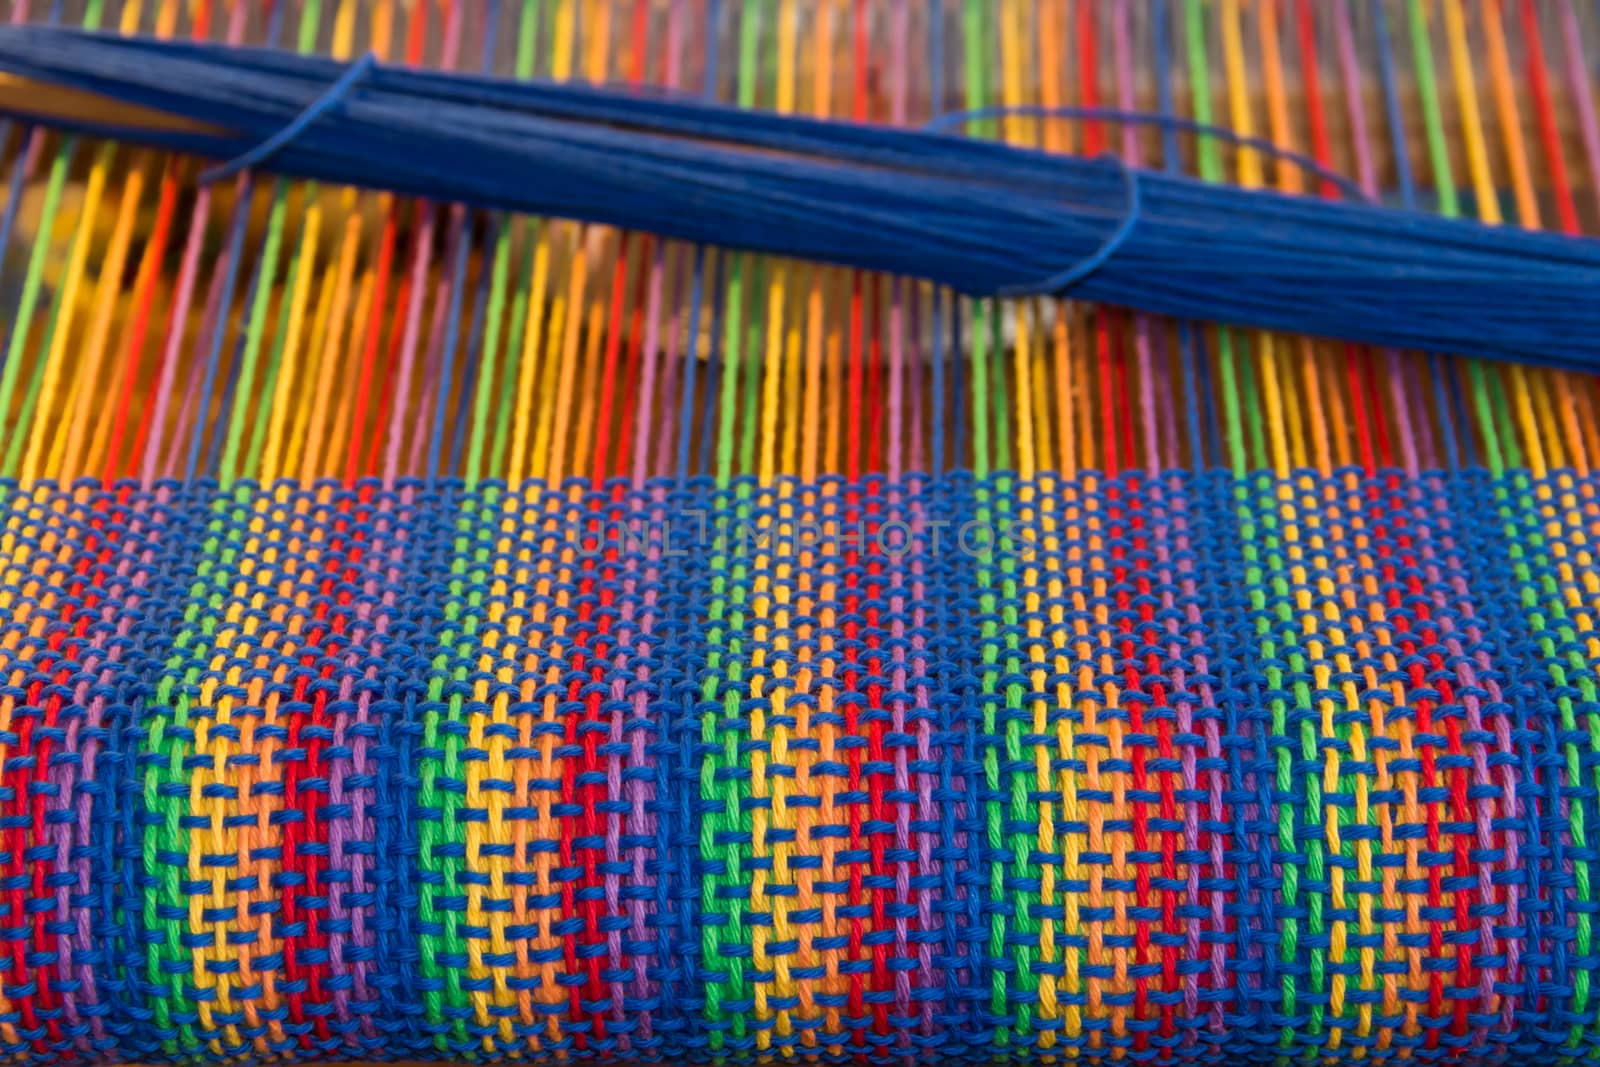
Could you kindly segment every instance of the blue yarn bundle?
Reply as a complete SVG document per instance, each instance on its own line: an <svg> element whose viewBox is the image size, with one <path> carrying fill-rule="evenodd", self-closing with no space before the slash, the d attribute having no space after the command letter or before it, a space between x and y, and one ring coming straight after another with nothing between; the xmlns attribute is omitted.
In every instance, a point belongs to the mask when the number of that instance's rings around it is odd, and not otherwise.
<svg viewBox="0 0 1600 1067"><path fill-rule="evenodd" d="M0 30L0 69L63 87L97 93L215 128L215 133L100 126L43 118L77 130L234 160L202 176L211 180L255 164L290 175L649 231L671 237L928 279L971 295L1064 294L1180 318L1212 320L1391 346L1486 356L1581 370L1600 364L1600 241L1439 218L1348 199L1337 201L1242 190L1124 166L1115 160L1061 157L931 130L913 131L764 114L669 95L396 68L364 59L352 66L305 55L33 27ZM1305 159L1248 138L1224 138L1295 161L1346 191L1351 187ZM1170 124L1170 120L1100 111L1102 117ZM1202 137L1225 132L1190 125Z"/></svg>

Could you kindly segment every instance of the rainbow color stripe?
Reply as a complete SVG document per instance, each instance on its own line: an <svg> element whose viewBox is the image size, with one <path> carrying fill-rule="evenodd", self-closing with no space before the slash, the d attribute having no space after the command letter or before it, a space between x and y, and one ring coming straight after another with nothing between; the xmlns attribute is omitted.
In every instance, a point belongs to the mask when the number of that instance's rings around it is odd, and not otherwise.
<svg viewBox="0 0 1600 1067"><path fill-rule="evenodd" d="M580 226L252 176L197 191L199 160L9 128L0 272L0 1045L14 1063L300 1059L769 1060L1583 1063L1600 1056L1595 821L1600 818L1600 576L1600 389L1580 375L1146 318L1066 300L968 301L922 284ZM1600 230L1599 14L1570 0L760 0L14 1L10 16L559 79L658 84L779 111L910 125L959 107L1078 104L1173 112L1305 150L1386 198L1492 222ZM974 134L1315 195L1300 171L1210 142L1092 122L976 122Z"/></svg>

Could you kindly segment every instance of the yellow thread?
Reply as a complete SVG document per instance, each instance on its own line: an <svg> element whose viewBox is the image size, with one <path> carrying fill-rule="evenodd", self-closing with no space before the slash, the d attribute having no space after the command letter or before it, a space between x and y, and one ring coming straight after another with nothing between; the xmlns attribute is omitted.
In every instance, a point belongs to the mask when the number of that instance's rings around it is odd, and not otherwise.
<svg viewBox="0 0 1600 1067"><path fill-rule="evenodd" d="M300 335L303 329L304 313L310 288L310 279L315 270L316 248L321 218L321 206L314 201L305 214L305 226L296 259L299 267L291 303L279 373L271 407L271 417L261 466L263 482L277 479L292 461L285 457L280 466L280 451L285 448L284 441L290 409L289 397L295 383ZM415 299L420 299L422 294L413 294Z"/></svg>
<svg viewBox="0 0 1600 1067"><path fill-rule="evenodd" d="M100 203L107 167L115 147L109 143L102 146L98 153L85 191L82 212L73 235L63 287L58 298L60 311L50 350L45 356L44 375L33 423L21 470L20 480L25 486L33 481L40 460L51 415L56 409L55 396L61 378L81 281Z"/></svg>

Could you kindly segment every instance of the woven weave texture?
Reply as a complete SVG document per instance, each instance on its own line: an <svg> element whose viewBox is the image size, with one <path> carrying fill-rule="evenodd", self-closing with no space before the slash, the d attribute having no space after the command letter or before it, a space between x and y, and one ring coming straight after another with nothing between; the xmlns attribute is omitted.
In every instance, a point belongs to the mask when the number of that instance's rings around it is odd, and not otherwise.
<svg viewBox="0 0 1600 1067"><path fill-rule="evenodd" d="M1596 535L1594 478L1346 473L1279 480L1187 475L709 486L592 494L460 486L13 492L8 524L4 879L8 937L4 1039L23 1057L77 1048L121 1055L611 1053L678 1061L714 1052L979 1053L1010 1045L1193 1059L1332 1048L1424 1056L1574 1053L1594 1048L1592 891L1597 656L1586 539ZM825 531L816 546L781 543L782 515ZM594 519L638 532L577 537ZM986 552L980 532L1005 522L1007 536Z"/></svg>

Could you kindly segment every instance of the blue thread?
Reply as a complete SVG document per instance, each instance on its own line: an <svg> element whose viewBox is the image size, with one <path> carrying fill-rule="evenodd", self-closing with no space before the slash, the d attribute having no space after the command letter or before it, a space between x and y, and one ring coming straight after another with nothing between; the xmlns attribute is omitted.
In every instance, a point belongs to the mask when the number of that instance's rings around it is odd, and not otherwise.
<svg viewBox="0 0 1600 1067"><path fill-rule="evenodd" d="M441 453L443 446L443 434L452 393L452 382L466 277L469 267L469 254L472 244L469 221L466 216L466 208L458 205L453 209L449 237L456 251L450 277L450 300L447 308L444 333L441 344L441 368L437 379L438 388L425 459L424 470L430 478L442 474ZM470 407L472 397L463 393L466 401L462 406Z"/></svg>
<svg viewBox="0 0 1600 1067"><path fill-rule="evenodd" d="M1112 107L1088 106L998 105L940 114L923 127L929 131L942 132L953 126L975 121L1006 117L1101 120L1129 125L1155 127L1172 132L1183 132L1215 138L1240 148L1249 148L1292 163L1309 173L1338 187L1344 195L1356 201L1370 202L1371 198L1358 184L1338 172L1326 167L1313 158L1260 137L1242 134L1230 128L1169 114L1126 110Z"/></svg>
<svg viewBox="0 0 1600 1067"><path fill-rule="evenodd" d="M244 241L247 225L250 196L245 195L238 197L229 226L219 307L226 309L232 302L240 262L244 257ZM200 390L196 426L207 426L214 385L223 351L228 322L227 314L218 314L206 353L204 375ZM194 479L199 465L204 434L193 434L184 470L186 479ZM223 434L217 433L212 438L220 438Z"/></svg>
<svg viewBox="0 0 1600 1067"><path fill-rule="evenodd" d="M961 110L941 114L924 125L929 131L943 131L952 126L994 118L1019 117L1046 119L1101 119L1133 125L1157 126L1170 133L1179 131L1214 137L1237 146L1254 149L1290 162L1331 184L1353 199L1367 201L1371 199L1356 183L1305 155L1258 137L1240 134L1228 128L1162 113L1153 114L1106 107L1069 106L1005 105ZM1138 171L1113 153L1101 153L1094 160L1113 165L1120 174L1128 207L1118 227L1099 247L1072 266L1038 282L1005 286L995 291L998 296L1010 298L1061 294L1099 269L1126 244L1140 220L1142 204Z"/></svg>
<svg viewBox="0 0 1600 1067"><path fill-rule="evenodd" d="M480 271L476 286L466 348L467 353L476 353L478 358L465 361L457 406L449 444L443 460L447 467L453 463L458 470L464 463L467 427L470 415L475 405L475 391L482 364L490 364L489 373L493 373L492 365L497 353L486 350L486 311L492 271L486 268ZM495 248L502 222L498 215L491 214L486 221L482 247L488 249Z"/></svg>
<svg viewBox="0 0 1600 1067"><path fill-rule="evenodd" d="M711 324L708 331L702 416L699 422L698 455L695 469L697 474L711 475L714 471L713 445L717 437L717 407L721 394L721 379L728 370L723 349L723 335L728 308L728 264L732 257L724 255L716 257L711 292Z"/></svg>
<svg viewBox="0 0 1600 1067"><path fill-rule="evenodd" d="M1120 173L1127 198L1127 211L1117 228L1095 251L1074 265L1037 283L1009 286L997 291L1001 297L1021 297L1037 295L1053 295L1063 293L1099 269L1120 250L1132 235L1141 215L1142 203L1138 173L1115 155L1104 154L1096 158L1112 165Z"/></svg>
<svg viewBox="0 0 1600 1067"><path fill-rule="evenodd" d="M1600 241L1429 216L1405 209L1231 187L1141 168L1115 201L1102 162L935 133L759 113L673 95L379 67L368 59L348 68L314 57L22 27L0 28L0 68L165 112L227 133L59 125L151 145L222 156L259 137L258 148L206 174L208 181L281 152L274 169L303 178L386 188L395 193L649 231L665 237L927 279L969 296L1032 293L1072 285L1075 297L1183 319L1224 322L1402 349L1454 352L1576 369L1600 367ZM1354 197L1354 185L1310 160L1262 140L1174 117L1096 108L991 108L935 119L937 125L1006 114L1094 117L1189 131L1292 162ZM371 68L358 118L333 105ZM296 102L327 80L336 83L306 110ZM1123 219L1108 242L1104 233L1112 217Z"/></svg>
<svg viewBox="0 0 1600 1067"><path fill-rule="evenodd" d="M676 430L676 479L679 484L686 484L690 476L690 459L693 440L695 385L696 370L699 360L697 349L704 285L705 245L695 247L694 254L685 346L685 352L681 360L683 378Z"/></svg>
<svg viewBox="0 0 1600 1067"><path fill-rule="evenodd" d="M369 52L350 65L343 74L288 125L272 136L241 155L202 172L197 179L198 185L205 186L267 161L298 138L315 122L338 106L355 86L375 69L377 62L375 54Z"/></svg>

